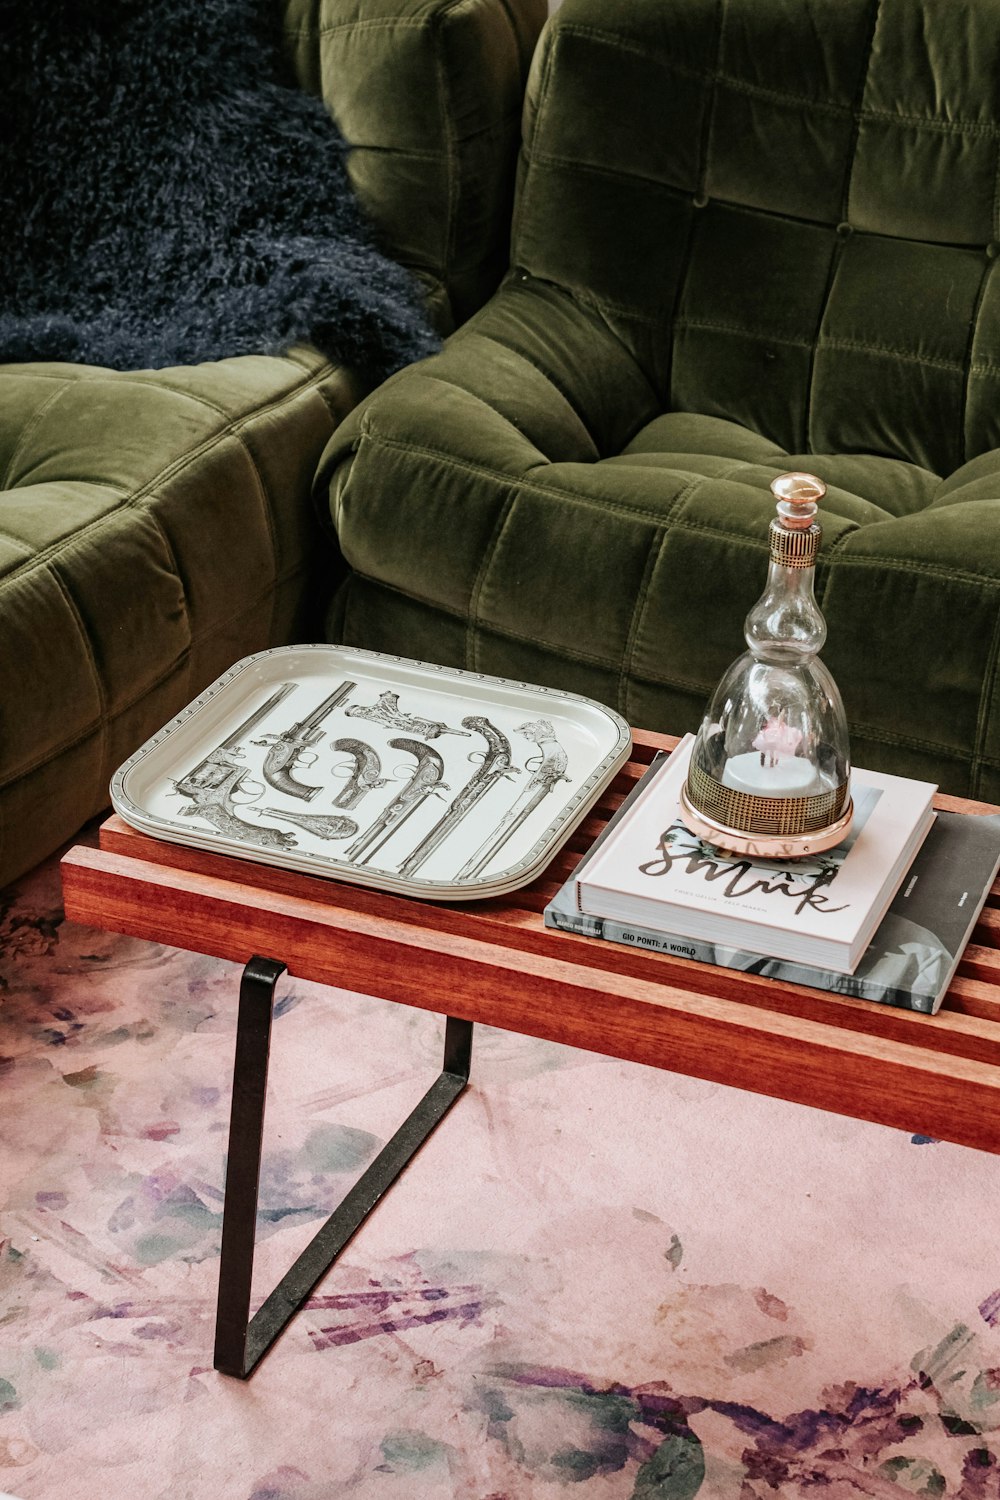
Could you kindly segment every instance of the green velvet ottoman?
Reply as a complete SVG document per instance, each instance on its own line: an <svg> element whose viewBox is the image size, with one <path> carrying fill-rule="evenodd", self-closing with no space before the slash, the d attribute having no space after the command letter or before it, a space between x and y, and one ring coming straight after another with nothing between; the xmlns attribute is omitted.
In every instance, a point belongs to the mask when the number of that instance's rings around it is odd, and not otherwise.
<svg viewBox="0 0 1000 1500"><path fill-rule="evenodd" d="M0 368L0 724L2 728L2 867L13 874L31 865L107 804L109 774L126 756L238 657L311 631L304 618L311 585L315 597L316 530L305 504L315 454L357 395L345 373L306 349L285 358L241 358L199 367L127 374L66 365Z"/></svg>
<svg viewBox="0 0 1000 1500"><path fill-rule="evenodd" d="M743 647L741 623L765 582L771 478L787 468L811 469L829 484L817 589L830 629L824 657L843 689L857 763L934 780L951 793L1000 800L1000 275L1000 206L995 189L1000 120L1000 0L729 0L566 0L543 34L529 84L509 274L494 298L432 359L400 373L359 406L329 442L318 484L349 570L328 621L333 639L590 693L648 729L692 730L719 675Z"/></svg>

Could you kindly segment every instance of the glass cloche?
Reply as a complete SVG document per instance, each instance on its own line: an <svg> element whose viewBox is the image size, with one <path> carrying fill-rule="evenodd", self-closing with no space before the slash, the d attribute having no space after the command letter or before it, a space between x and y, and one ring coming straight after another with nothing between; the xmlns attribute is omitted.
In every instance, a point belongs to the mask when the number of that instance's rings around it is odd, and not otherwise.
<svg viewBox="0 0 1000 1500"><path fill-rule="evenodd" d="M770 487L777 500L777 514L770 524L770 559L766 589L745 619L745 637L749 650L730 666L712 696L694 743L680 810L682 819L696 835L723 849L752 856L775 858L803 857L833 847L846 836L852 821L849 741L845 714L838 687L819 658L827 628L814 596L814 574L821 529L815 518L826 485L813 475L797 472L779 476Z"/></svg>

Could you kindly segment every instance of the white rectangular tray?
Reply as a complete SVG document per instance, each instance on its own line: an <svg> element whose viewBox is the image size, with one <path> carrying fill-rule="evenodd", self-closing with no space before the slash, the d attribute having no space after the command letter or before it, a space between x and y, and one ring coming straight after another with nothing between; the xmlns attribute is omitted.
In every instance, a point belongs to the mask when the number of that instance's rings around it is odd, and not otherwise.
<svg viewBox="0 0 1000 1500"><path fill-rule="evenodd" d="M632 735L621 716L593 700L556 690L341 646L305 645L267 650L239 661L125 762L111 782L114 809L134 827L157 838L422 898L454 900L493 896L527 883L542 870L629 756Z"/></svg>

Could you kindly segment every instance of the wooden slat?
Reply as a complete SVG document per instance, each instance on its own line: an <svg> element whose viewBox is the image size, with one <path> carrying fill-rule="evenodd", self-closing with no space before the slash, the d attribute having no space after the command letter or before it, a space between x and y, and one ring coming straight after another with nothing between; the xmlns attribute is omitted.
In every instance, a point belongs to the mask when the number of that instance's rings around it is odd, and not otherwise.
<svg viewBox="0 0 1000 1500"><path fill-rule="evenodd" d="M632 728L633 749L631 760L648 766L656 752L673 750L679 742L679 737Z"/></svg>
<svg viewBox="0 0 1000 1500"><path fill-rule="evenodd" d="M577 963L593 971L617 972L652 983L678 984L698 993L712 994L781 1013L889 1039L915 1042L939 1051L1000 1063L1000 990L994 996L987 985L959 990L959 1002L930 1017L774 980L768 977L703 964L675 955L660 954L554 931L543 926L540 909L559 884L546 876L534 885L490 901L459 904L421 903L371 890L150 839L114 817L101 828L101 847L176 869L240 882L253 891L268 889L343 911L364 913L418 925L430 934L448 933L500 944L511 950L511 965L518 963L517 955L530 952Z"/></svg>
<svg viewBox="0 0 1000 1500"><path fill-rule="evenodd" d="M100 830L100 850L73 849L63 862L65 908L71 919L242 962L254 952L282 958L294 974L681 1072L1000 1152L1000 880L991 893L940 1013L930 1017L665 955L552 931L544 927L541 911L658 751L677 743L667 736L636 732L633 756L539 879L508 896L467 903L418 902L357 886L151 839L114 816ZM938 796L937 806L971 814L997 811L989 805Z"/></svg>
<svg viewBox="0 0 1000 1500"><path fill-rule="evenodd" d="M676 956L652 953L546 930L539 913L559 882L546 879L511 895L486 902L458 904L419 903L373 891L248 862L235 861L206 852L147 838L114 817L101 830L101 847L175 868L240 881L253 890L271 889L304 899L418 924L430 932L452 932L503 944L514 950L565 958L571 948L573 961L594 969L618 971L657 983L679 983L697 992L720 994L762 1007L898 1040L920 1038L921 1044L962 1055L1000 1061L1000 992L992 995L989 986L954 986L956 1000L935 1019L772 980L763 976L720 969ZM934 1040L926 1042L928 1025Z"/></svg>
<svg viewBox="0 0 1000 1500"><path fill-rule="evenodd" d="M73 919L244 962L254 952L280 957L294 974L537 1036L993 1151L1000 1151L1000 1067L989 1063L680 987L529 951L512 953L503 946L437 930L431 943L419 924L171 867L81 847L65 856L64 877L67 911Z"/></svg>
<svg viewBox="0 0 1000 1500"><path fill-rule="evenodd" d="M959 964L959 972L995 985L1000 984L1000 953L997 949L983 946L975 941L976 933L974 933L973 940L965 949Z"/></svg>

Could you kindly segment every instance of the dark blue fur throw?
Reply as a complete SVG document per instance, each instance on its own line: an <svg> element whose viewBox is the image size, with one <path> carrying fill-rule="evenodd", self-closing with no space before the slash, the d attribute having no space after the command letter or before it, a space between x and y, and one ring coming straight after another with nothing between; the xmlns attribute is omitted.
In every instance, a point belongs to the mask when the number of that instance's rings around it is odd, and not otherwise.
<svg viewBox="0 0 1000 1500"><path fill-rule="evenodd" d="M415 279L380 253L351 192L345 168L345 146L321 102L298 90L281 50L281 0L0 0L0 361L63 360L129 369L193 363L242 353L279 351L305 340L374 381L436 347Z"/></svg>

